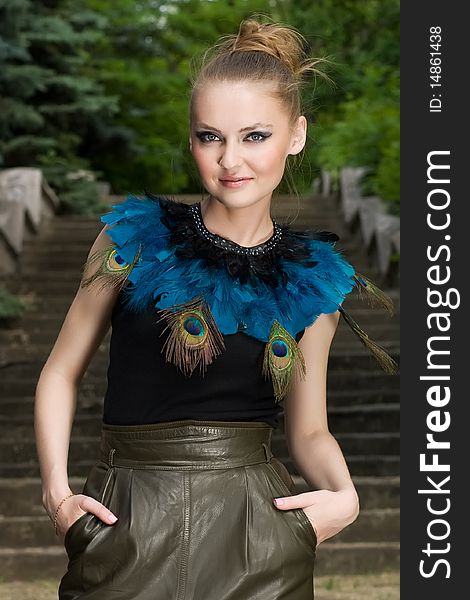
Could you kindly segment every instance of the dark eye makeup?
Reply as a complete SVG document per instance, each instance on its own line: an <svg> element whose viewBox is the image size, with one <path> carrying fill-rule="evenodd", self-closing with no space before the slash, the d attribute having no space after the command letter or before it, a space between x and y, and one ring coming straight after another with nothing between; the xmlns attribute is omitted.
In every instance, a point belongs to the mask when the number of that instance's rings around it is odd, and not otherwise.
<svg viewBox="0 0 470 600"><path fill-rule="evenodd" d="M260 143L271 136L273 133L268 132L255 131L248 134L246 138L250 138L252 136L257 136L262 139L250 140L255 143ZM196 131L196 137L203 143L209 143L215 140L207 139L208 136L218 137L217 134L207 131Z"/></svg>

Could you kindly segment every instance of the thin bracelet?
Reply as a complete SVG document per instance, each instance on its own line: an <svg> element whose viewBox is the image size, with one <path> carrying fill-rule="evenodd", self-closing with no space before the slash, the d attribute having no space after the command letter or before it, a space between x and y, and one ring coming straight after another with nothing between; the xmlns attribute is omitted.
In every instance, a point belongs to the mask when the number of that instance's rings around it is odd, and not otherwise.
<svg viewBox="0 0 470 600"><path fill-rule="evenodd" d="M62 505L65 501L67 499L75 495L77 495L73 493L72 493L68 495L61 500L55 512L54 519L54 526L56 535L58 535L57 526L57 519L58 513Z"/></svg>

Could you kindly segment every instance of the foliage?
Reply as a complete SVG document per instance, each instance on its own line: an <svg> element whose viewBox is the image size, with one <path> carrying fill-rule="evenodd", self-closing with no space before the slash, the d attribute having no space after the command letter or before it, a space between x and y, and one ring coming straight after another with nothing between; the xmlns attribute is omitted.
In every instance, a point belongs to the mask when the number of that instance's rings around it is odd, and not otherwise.
<svg viewBox="0 0 470 600"><path fill-rule="evenodd" d="M304 82L304 112L309 122L307 146L302 156L288 158L296 188L305 192L322 167L335 170L348 165L368 165L372 170L367 182L371 192L389 200L397 213L399 204L399 91L399 1L356 0L241 0L201 2L197 0L31 0L0 0L0 166L41 166L46 170L68 211L87 212L94 207L98 192L95 184L85 178L69 179L67 173L93 169L110 181L114 192L141 191L146 186L158 193L191 193L203 191L188 146L188 107L192 61L221 36L236 31L242 18L261 13L296 27L310 42L310 55L329 58L324 67L337 85L322 84L322 78Z"/></svg>
<svg viewBox="0 0 470 600"><path fill-rule="evenodd" d="M66 204L70 190L65 177L68 172L85 166L80 147L92 123L98 132L97 124L104 126L105 120L117 111L117 98L105 93L103 86L92 77L87 76L85 66L89 58L86 48L100 38L100 28L103 24L102 17L90 11L77 11L75 3L65 0L40 0L33 3L29 0L1 0L0 8L0 165L4 167L23 166L41 166L46 161L50 166L62 171L63 177L56 177L52 183L61 198L63 191ZM81 194L89 193L89 183L79 192L80 183L77 179L74 192Z"/></svg>
<svg viewBox="0 0 470 600"><path fill-rule="evenodd" d="M29 307L29 304L17 296L11 293L2 285L0 285L0 325L3 325L10 319L20 318Z"/></svg>
<svg viewBox="0 0 470 600"><path fill-rule="evenodd" d="M389 202L389 209L392 214L399 215L400 201L400 149L399 140L395 139L387 147L383 149L382 155L377 167L376 173L372 178L372 188L374 193L385 200Z"/></svg>
<svg viewBox="0 0 470 600"><path fill-rule="evenodd" d="M92 215L100 212L103 206L100 199L100 188L96 181L97 174L87 169L87 162L83 160L81 161L75 160L75 169L71 170L71 164L67 161L61 158L52 151L47 154L40 157L39 163L47 181L52 188L61 190L60 197L61 202L60 209L60 214L69 214Z"/></svg>
<svg viewBox="0 0 470 600"><path fill-rule="evenodd" d="M360 96L348 98L339 106L335 121L323 132L319 146L318 159L325 168L334 171L344 166L367 166L373 173L368 182L371 193L378 195L397 206L399 199L399 119L398 84L395 78L395 73L383 68L371 67L366 69L363 92Z"/></svg>
<svg viewBox="0 0 470 600"><path fill-rule="evenodd" d="M371 192L390 202L390 210L397 214L399 209L399 0L389 0L385 3L378 0L359 2L352 0L317 0L313 3L305 0L296 0L289 3L289 22L298 27L310 42L312 55L325 56L331 60L327 73L335 80L336 87L312 84L307 87L305 97L309 104L307 114L313 123L313 132L307 145L306 155L314 170L323 167L335 172L343 166L369 166L372 172L367 182Z"/></svg>

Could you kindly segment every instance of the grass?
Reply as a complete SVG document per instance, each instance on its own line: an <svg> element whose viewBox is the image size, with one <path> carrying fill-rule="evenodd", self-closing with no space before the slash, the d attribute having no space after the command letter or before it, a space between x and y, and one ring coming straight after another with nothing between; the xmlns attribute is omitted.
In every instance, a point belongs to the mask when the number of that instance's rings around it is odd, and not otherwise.
<svg viewBox="0 0 470 600"><path fill-rule="evenodd" d="M344 575L315 577L315 600L362 600L366 598L369 600L399 600L400 594L400 577L398 571L386 571L378 574L362 575Z"/></svg>
<svg viewBox="0 0 470 600"><path fill-rule="evenodd" d="M315 578L315 600L364 600L399 600L399 571L388 571L379 574L363 575L353 575L323 576ZM5 600L57 600L58 580L36 580L27 582L19 581L4 582L0 581L0 599Z"/></svg>

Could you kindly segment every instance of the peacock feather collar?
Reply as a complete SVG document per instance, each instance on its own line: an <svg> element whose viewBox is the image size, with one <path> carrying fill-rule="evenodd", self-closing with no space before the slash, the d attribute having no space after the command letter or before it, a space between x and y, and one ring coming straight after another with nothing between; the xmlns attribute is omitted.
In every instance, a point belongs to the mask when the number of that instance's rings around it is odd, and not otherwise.
<svg viewBox="0 0 470 600"><path fill-rule="evenodd" d="M169 332L164 347L167 360L178 366L188 376L198 365L202 375L208 366L224 349L223 335L242 332L266 343L262 372L272 377L276 400L282 399L292 383L294 373L305 377L305 365L301 351L295 340L296 333L311 325L321 313L331 313L339 310L347 323L388 372L396 372L396 362L368 336L341 306L346 295L354 288L366 291L369 298L377 300L393 313L391 299L369 280L359 274L334 246L339 236L329 231L294 230L288 225L273 222L274 230L270 238L257 246L248 249L209 231L202 220L200 203L188 204L146 192L144 197L129 195L125 201L111 206L112 210L101 216L101 221L109 225L107 232L113 243L89 256L83 268L82 287L101 279L103 285L113 285L123 290L125 307L133 311L146 310L151 304L157 309Z"/></svg>

